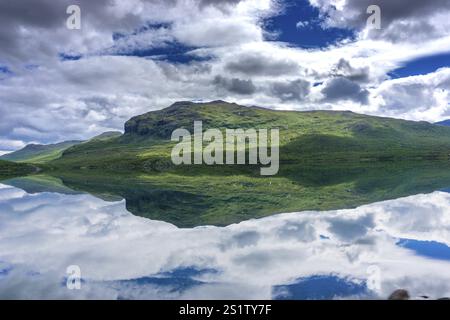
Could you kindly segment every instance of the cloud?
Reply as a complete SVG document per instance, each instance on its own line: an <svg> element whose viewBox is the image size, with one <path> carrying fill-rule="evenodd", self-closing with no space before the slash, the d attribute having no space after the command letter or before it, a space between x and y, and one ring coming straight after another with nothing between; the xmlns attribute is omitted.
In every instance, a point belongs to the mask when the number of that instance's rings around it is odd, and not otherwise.
<svg viewBox="0 0 450 320"><path fill-rule="evenodd" d="M25 145L24 141L18 140L0 139L0 150L3 152L11 151L19 149L24 147Z"/></svg>
<svg viewBox="0 0 450 320"><path fill-rule="evenodd" d="M261 54L252 53L250 54L243 54L232 61L227 62L225 66L226 70L233 73L238 73L251 76L276 76L294 74L299 72L299 65L293 61L285 59L279 59Z"/></svg>
<svg viewBox="0 0 450 320"><path fill-rule="evenodd" d="M450 116L450 108L449 104L450 98L450 68L442 68L433 73L385 81L374 91L380 112L391 116L407 118L415 120L426 120L434 122L438 119L444 119Z"/></svg>
<svg viewBox="0 0 450 320"><path fill-rule="evenodd" d="M85 31L67 30L66 25L67 16L66 11L67 6L74 3L67 0L60 1L42 0L37 1L27 0L7 4L3 1L0 5L0 52L2 60L17 65L21 63L41 63L45 61L57 59L57 54L62 51L76 51L85 52L89 48L110 43L107 37L102 37L106 33L93 29L102 21L106 30L111 22L117 17L109 10L111 2L103 0L93 2L82 0L78 1L83 11Z"/></svg>
<svg viewBox="0 0 450 320"><path fill-rule="evenodd" d="M231 0L214 1L210 0L173 0L169 1L155 0L132 0L127 2L103 0L96 1L80 0L76 2L81 9L81 30L67 30L66 25L66 8L73 3L69 0L56 1L46 0L26 0L5 5L7 3L0 4L0 54L2 62L13 64L17 67L21 64L40 64L54 62L60 53L88 55L107 52L111 53L146 49L166 45L168 41L176 41L189 46L218 45L237 43L237 39L242 42L262 39L262 31L258 24L259 14L253 13L255 9L242 7L239 12L233 8L245 1ZM167 28L151 30L142 30L143 25L168 24ZM259 2L263 10L271 10L267 0ZM112 34L121 34L126 35L116 42Z"/></svg>
<svg viewBox="0 0 450 320"><path fill-rule="evenodd" d="M173 31L175 38L182 43L192 46L214 46L237 45L248 42L262 40L262 30L251 21L244 19L232 19L224 18L220 19L216 18L204 18L200 20L193 21L188 24L176 24Z"/></svg>
<svg viewBox="0 0 450 320"><path fill-rule="evenodd" d="M297 29L301 29L306 27L309 26L309 21L300 21L296 23L296 27Z"/></svg>
<svg viewBox="0 0 450 320"><path fill-rule="evenodd" d="M339 76L344 77L352 81L361 82L366 82L369 80L370 70L369 66L359 68L355 68L350 64L351 63L342 57L333 69L331 73L334 76Z"/></svg>
<svg viewBox="0 0 450 320"><path fill-rule="evenodd" d="M253 94L256 90L256 88L252 81L253 80L243 80L236 78L228 79L230 78L225 78L221 76L217 76L214 80L214 84L216 84L219 88L223 88L229 91L229 92L246 95Z"/></svg>
<svg viewBox="0 0 450 320"><path fill-rule="evenodd" d="M361 88L358 84L344 77L336 77L326 82L324 88L320 91L324 96L324 100L327 101L352 100L358 102L362 104L368 104L369 91Z"/></svg>
<svg viewBox="0 0 450 320"><path fill-rule="evenodd" d="M242 1L243 0L200 0L200 4L204 6L207 5L225 5L236 4Z"/></svg>
<svg viewBox="0 0 450 320"><path fill-rule="evenodd" d="M367 235L368 231L375 226L374 220L372 215L367 215L365 216L361 216L354 220L337 218L330 219L329 221L330 225L328 230L337 236L344 241L354 241L359 239Z"/></svg>
<svg viewBox="0 0 450 320"><path fill-rule="evenodd" d="M288 82L278 82L273 84L271 88L272 94L280 98L281 100L286 101L292 100L301 101L309 94L310 90L310 83L305 80L299 79L294 81Z"/></svg>
<svg viewBox="0 0 450 320"><path fill-rule="evenodd" d="M417 0L379 0L375 2L371 0L348 0L344 1L326 0L310 0L311 5L319 9L322 14L326 17L325 24L331 27L350 28L362 31L362 36L374 39L385 39L393 42L426 40L432 37L437 37L448 34L449 21L446 17L450 12L450 2L447 0L425 1ZM367 8L374 4L378 5L381 10L381 30L365 30L368 17Z"/></svg>
<svg viewBox="0 0 450 320"><path fill-rule="evenodd" d="M54 142L70 138L83 139L111 129L123 129L123 123L133 115L157 108L169 105L183 96L185 90L193 93L190 99L201 97L208 88L202 85L197 91L197 96L189 87L193 86L189 81L190 74L199 75L196 65L175 67L174 75L169 74L165 64L135 57L109 57L90 57L79 61L58 62L51 68L42 68L11 79L7 82L0 83L1 114L0 127L1 136L14 140ZM154 97L150 92L159 92L161 96ZM28 88L30 83L34 83L33 88Z"/></svg>

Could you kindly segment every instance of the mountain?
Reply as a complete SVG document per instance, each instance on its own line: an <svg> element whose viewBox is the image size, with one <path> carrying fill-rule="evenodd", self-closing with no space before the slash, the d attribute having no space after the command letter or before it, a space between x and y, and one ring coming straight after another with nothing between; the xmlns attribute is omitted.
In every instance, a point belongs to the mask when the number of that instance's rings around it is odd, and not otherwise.
<svg viewBox="0 0 450 320"><path fill-rule="evenodd" d="M39 190L43 188L61 189L60 183L75 191L87 192L103 199L126 199L126 207L131 213L152 219L166 221L181 227L189 227L208 224L224 225L283 212L294 212L306 210L323 210L349 208L376 201L447 188L450 184L450 127L440 126L428 123L369 116L346 111L279 111L253 107L246 107L221 101L207 103L178 102L165 109L150 112L131 118L125 125L125 133L100 138L77 144L63 151L61 157L41 165L41 174L50 175L56 179L28 177L24 180L5 182ZM172 130L182 127L192 132L194 121L203 121L204 130L211 128L268 128L280 128L280 171L274 176L260 176L260 165L173 165L170 155L175 142L170 141Z"/></svg>
<svg viewBox="0 0 450 320"><path fill-rule="evenodd" d="M280 159L281 163L351 162L396 160L447 159L450 152L450 128L431 124L427 122L418 122L371 116L345 111L281 111L252 107L247 107L221 101L215 101L207 103L178 102L167 108L146 113L132 118L125 123L125 134L103 141L91 141L73 146L63 152L62 157L50 163L55 169L92 169L128 172L151 172L172 171L177 173L203 170L212 171L204 166L173 166L170 155L174 143L170 141L171 132L178 128L186 128L192 133L194 121L202 121L204 130L211 128L268 128L280 128ZM254 166L221 166L223 170L236 170L254 171Z"/></svg>
<svg viewBox="0 0 450 320"><path fill-rule="evenodd" d="M68 148L72 146L82 142L83 141L67 141L59 143L45 145L39 144L29 144L23 148L17 151L1 156L0 159L17 162L43 163L60 157L63 151Z"/></svg>
<svg viewBox="0 0 450 320"><path fill-rule="evenodd" d="M1 155L0 159L16 162L22 162L40 164L48 162L56 159L60 157L65 150L75 145L85 142L86 141L82 141L75 140L71 141L66 141L54 144L43 145L41 144L29 144L22 149L2 156ZM116 137L121 135L121 132L116 132L113 131L109 132L105 132L87 141L105 141L111 138Z"/></svg>
<svg viewBox="0 0 450 320"><path fill-rule="evenodd" d="M437 125L446 126L450 126L450 119L446 119L448 120L444 120L439 122L434 123Z"/></svg>
<svg viewBox="0 0 450 320"><path fill-rule="evenodd" d="M109 139L118 137L122 135L122 133L118 131L108 131L94 137L84 142L95 141L104 141L109 140Z"/></svg>

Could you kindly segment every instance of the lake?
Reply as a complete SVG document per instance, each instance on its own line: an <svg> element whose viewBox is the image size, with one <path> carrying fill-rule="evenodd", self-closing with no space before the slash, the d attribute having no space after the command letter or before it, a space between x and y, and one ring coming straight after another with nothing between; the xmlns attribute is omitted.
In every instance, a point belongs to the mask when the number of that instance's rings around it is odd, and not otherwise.
<svg viewBox="0 0 450 320"><path fill-rule="evenodd" d="M393 191L385 196L386 200L372 201L349 209L327 210L309 210L251 218L225 225L207 225L200 222L196 225L184 226L173 222L170 203L178 194L155 194L160 201L156 206L153 199L136 191L131 208L128 197L112 193L86 191L69 184L48 184L52 177L6 179L0 185L0 298L7 299L55 299L273 299L385 299L396 289L407 289L413 298L428 297L432 299L450 296L450 194L443 183L439 188L431 183L421 194L415 188L398 198ZM160 210L157 219L132 213L136 201L141 204L141 210L153 210L144 203L150 202ZM79 268L81 278L80 289L69 289L67 285L72 276L66 272L71 265ZM392 190L405 189L400 185L391 186ZM420 183L411 176L408 184ZM127 191L132 195L134 188Z"/></svg>

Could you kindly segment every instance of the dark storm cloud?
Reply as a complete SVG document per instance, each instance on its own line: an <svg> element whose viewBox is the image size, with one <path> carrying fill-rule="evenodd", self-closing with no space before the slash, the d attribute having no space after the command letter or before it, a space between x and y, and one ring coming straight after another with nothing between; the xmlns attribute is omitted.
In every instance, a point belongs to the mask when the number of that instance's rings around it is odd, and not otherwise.
<svg viewBox="0 0 450 320"><path fill-rule="evenodd" d="M224 77L220 76L216 76L214 80L214 84L218 86L219 88L223 88L230 92L245 95L253 94L256 90L255 86L251 80L243 80L236 78L229 79L229 78Z"/></svg>
<svg viewBox="0 0 450 320"><path fill-rule="evenodd" d="M75 4L80 6L83 25L89 25L90 32L94 26L100 31L137 24L141 21L138 16L128 15L121 20L115 19L109 13L107 9L111 7L112 2L108 0L91 1L87 0L62 0L58 1L50 0L23 0L19 1L0 1L0 61L13 61L28 62L32 60L41 60L51 57L55 58L61 48L73 41L75 37L83 36L83 30L69 30L65 27L68 16L66 10L69 5Z"/></svg>
<svg viewBox="0 0 450 320"><path fill-rule="evenodd" d="M114 32L132 32L149 22L169 22L170 17L163 14L159 16L154 14L154 6L158 4L158 8L175 9L181 0L140 0L139 4L142 10L135 10L131 7L125 5L127 1L95 0L22 0L18 1L0 1L0 65L11 63L41 63L47 59L56 59L60 52L82 52L94 48L98 50L107 48L112 45L111 39ZM67 7L74 4L81 7L82 30L69 30L65 27L68 16L66 12ZM201 8L216 6L222 10L236 4L242 0L192 0L192 5ZM150 17L147 12L153 13ZM98 43L100 38L102 42Z"/></svg>
<svg viewBox="0 0 450 320"><path fill-rule="evenodd" d="M332 102L342 100L350 100L364 104L368 104L369 92L356 83L346 78L342 77L338 77L330 80L326 82L325 87L320 91L324 96L324 100Z"/></svg>
<svg viewBox="0 0 450 320"><path fill-rule="evenodd" d="M55 28L60 24L64 23L65 15L64 17L65 10L62 3L49 0L41 0L38 6L38 1L0 1L0 61L4 63L7 58L22 58L24 53L21 47L23 43L21 27L26 28L46 29ZM43 49L49 44L43 44Z"/></svg>
<svg viewBox="0 0 450 320"><path fill-rule="evenodd" d="M271 93L279 98L284 101L288 101L295 100L300 101L304 99L308 95L310 91L310 82L300 79L299 80L288 82L280 82L274 83L271 87Z"/></svg>
<svg viewBox="0 0 450 320"><path fill-rule="evenodd" d="M370 71L369 67L358 68L354 68L350 63L350 62L344 59L340 59L339 61L333 69L331 75L333 76L344 77L352 81L361 82L367 82L369 79Z"/></svg>
<svg viewBox="0 0 450 320"><path fill-rule="evenodd" d="M346 22L351 26L356 27L364 27L366 23L368 15L366 11L370 5L378 5L381 10L383 24L386 26L398 20L413 18L418 18L446 10L450 10L450 0L435 0L431 1L415 0L347 0L340 11L344 12L355 13L352 18L348 18Z"/></svg>
<svg viewBox="0 0 450 320"><path fill-rule="evenodd" d="M246 54L237 58L237 60L229 62L225 65L226 70L235 73L239 73L252 76L277 76L296 73L299 71L299 67L297 63L287 60L280 60L270 57L259 54Z"/></svg>
<svg viewBox="0 0 450 320"><path fill-rule="evenodd" d="M373 38L381 38L394 41L418 39L420 37L425 38L431 36L436 33L436 29L434 25L429 23L432 19L429 18L435 14L450 11L450 0L435 0L431 1L419 0L347 0L338 11L328 0L319 0L317 3L318 9L330 16L329 21L333 26L360 29L365 28L368 16L367 9L370 5L378 5L381 10L381 30L373 30L368 34Z"/></svg>
<svg viewBox="0 0 450 320"><path fill-rule="evenodd" d="M4 1L0 2L0 23L4 26L8 26L13 27L12 24L16 25L24 25L45 28L55 27L59 23L64 22L64 15L60 13L65 11L64 1L58 1L46 0L34 1L30 0L28 1L24 0L22 1Z"/></svg>

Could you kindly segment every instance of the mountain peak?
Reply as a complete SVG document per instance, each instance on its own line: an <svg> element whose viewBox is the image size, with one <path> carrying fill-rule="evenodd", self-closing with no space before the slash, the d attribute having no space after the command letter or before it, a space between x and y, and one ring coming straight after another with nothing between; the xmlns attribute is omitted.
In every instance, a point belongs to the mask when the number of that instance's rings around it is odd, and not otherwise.
<svg viewBox="0 0 450 320"><path fill-rule="evenodd" d="M170 138L172 132L178 128L192 129L194 121L203 121L203 124L218 128L224 126L224 119L231 121L228 125L238 124L241 117L247 116L248 117L252 116L257 117L256 108L242 106L235 103L231 103L219 100L208 102L200 102L182 101L176 102L167 108L148 112L144 114L133 117L125 123L125 134L135 134L141 136L153 136L161 138Z"/></svg>
<svg viewBox="0 0 450 320"><path fill-rule="evenodd" d="M167 108L164 109L170 109L182 107L200 106L205 105L236 105L238 104L228 102L223 100L216 100L212 101L201 102L185 101L178 101L174 103Z"/></svg>
<svg viewBox="0 0 450 320"><path fill-rule="evenodd" d="M176 108L190 106L197 104L191 101L178 101L174 103L167 108Z"/></svg>

